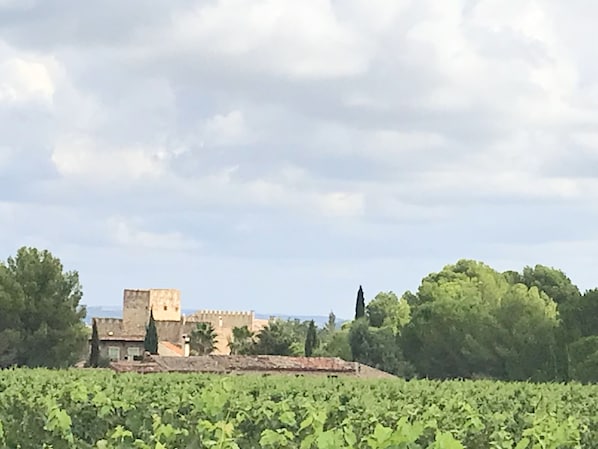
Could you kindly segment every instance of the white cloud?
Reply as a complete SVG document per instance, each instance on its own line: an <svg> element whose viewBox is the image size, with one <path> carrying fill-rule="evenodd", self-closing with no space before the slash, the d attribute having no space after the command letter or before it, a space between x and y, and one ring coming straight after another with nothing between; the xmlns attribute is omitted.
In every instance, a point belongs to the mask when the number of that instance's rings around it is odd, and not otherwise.
<svg viewBox="0 0 598 449"><path fill-rule="evenodd" d="M191 51L198 50L217 59L225 59L236 66L240 65L247 70L264 70L294 77L308 79L323 79L357 75L366 71L369 63L368 42L348 25L339 21L329 0L310 0L299 2L288 0L220 0L215 3L196 7L191 11L178 12L174 15L173 24L176 44Z"/></svg>
<svg viewBox="0 0 598 449"><path fill-rule="evenodd" d="M315 201L321 215L328 217L349 218L353 218L362 216L364 212L364 199L363 195L359 193L341 192L334 192L317 195Z"/></svg>
<svg viewBox="0 0 598 449"><path fill-rule="evenodd" d="M29 55L5 55L15 52L6 48L0 40L0 103L18 103L34 101L51 104L56 87L53 72L57 70L57 62L50 57L46 58L42 58Z"/></svg>
<svg viewBox="0 0 598 449"><path fill-rule="evenodd" d="M113 218L108 221L108 227L110 235L110 240L119 245L132 248L138 248L173 251L190 251L199 249L201 245L199 241L188 237L177 231L165 232L154 232L141 229L135 224L121 218Z"/></svg>
<svg viewBox="0 0 598 449"><path fill-rule="evenodd" d="M62 176L69 177L93 184L110 184L116 182L126 185L131 182L158 177L164 173L164 168L159 159L160 149L139 147L127 148L118 148L104 147L87 136L69 136L58 141L52 154L52 160L57 170Z"/></svg>
<svg viewBox="0 0 598 449"><path fill-rule="evenodd" d="M201 126L200 135L204 143L208 145L222 146L237 145L249 143L251 139L251 135L245 120L243 113L239 110L234 110L226 114L218 114L205 121Z"/></svg>
<svg viewBox="0 0 598 449"><path fill-rule="evenodd" d="M18 221L3 241L63 242L61 247L113 243L120 253L153 254L155 259L201 246L205 265L213 261L206 253L278 258L301 257L349 257L386 257L411 269L413 260L425 254L433 269L464 255L478 254L478 242L489 242L504 234L503 240L552 241L592 230L598 208L597 148L598 68L590 36L598 15L598 7L556 1L318 0L221 0L168 3L145 9L137 0L116 5L106 17L99 6L78 3L50 6L28 1L31 14L4 17L0 61L0 184L6 198L20 204L32 203L27 213L0 205L1 219ZM500 256L517 269L523 253L508 246ZM388 287L401 291L402 273L388 267ZM113 269L89 258L89 271L100 270L110 279ZM560 247L552 246L537 254L557 261ZM95 217L71 223L83 211ZM141 283L148 265L139 261ZM579 253L593 249L572 243ZM178 274L165 270L164 278Z"/></svg>

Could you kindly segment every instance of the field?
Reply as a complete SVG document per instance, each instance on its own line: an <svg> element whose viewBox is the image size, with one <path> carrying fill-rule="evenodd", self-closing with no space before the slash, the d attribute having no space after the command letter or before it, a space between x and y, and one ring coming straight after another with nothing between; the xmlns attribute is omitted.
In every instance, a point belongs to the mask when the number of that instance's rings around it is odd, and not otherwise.
<svg viewBox="0 0 598 449"><path fill-rule="evenodd" d="M224 377L200 375L154 375L116 374L106 371L71 370L67 371L23 370L0 371L0 448L78 448L303 448L339 449L348 448L420 448L453 449L462 448L598 448L598 387L577 385L506 383L487 381L451 381L447 382L388 380L376 381L260 376Z"/></svg>

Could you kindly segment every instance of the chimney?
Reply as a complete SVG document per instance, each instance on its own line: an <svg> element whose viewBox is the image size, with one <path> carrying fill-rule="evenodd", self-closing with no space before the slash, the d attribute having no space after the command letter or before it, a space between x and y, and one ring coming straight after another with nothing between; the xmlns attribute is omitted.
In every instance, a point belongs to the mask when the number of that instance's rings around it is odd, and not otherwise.
<svg viewBox="0 0 598 449"><path fill-rule="evenodd" d="M184 357L189 357L190 355L190 339L187 335L183 335L183 349Z"/></svg>

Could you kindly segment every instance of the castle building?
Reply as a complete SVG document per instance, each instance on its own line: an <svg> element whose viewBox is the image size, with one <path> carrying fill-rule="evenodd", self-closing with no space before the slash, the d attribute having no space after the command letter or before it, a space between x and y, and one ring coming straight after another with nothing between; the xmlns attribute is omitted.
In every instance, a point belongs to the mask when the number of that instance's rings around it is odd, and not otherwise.
<svg viewBox="0 0 598 449"><path fill-rule="evenodd" d="M123 296L123 312L122 319L94 317L100 341L100 355L113 361L124 360L131 360L143 354L145 331L152 311L155 320L159 342L158 355L169 356L186 356L184 340L196 327L198 323L211 323L217 335L215 354L230 354L229 345L233 328L246 326L253 331L259 331L268 321L255 319L253 311L243 311L237 312L213 310L200 310L188 316L182 315L181 308L180 291L176 289L147 289L139 290L125 289Z"/></svg>

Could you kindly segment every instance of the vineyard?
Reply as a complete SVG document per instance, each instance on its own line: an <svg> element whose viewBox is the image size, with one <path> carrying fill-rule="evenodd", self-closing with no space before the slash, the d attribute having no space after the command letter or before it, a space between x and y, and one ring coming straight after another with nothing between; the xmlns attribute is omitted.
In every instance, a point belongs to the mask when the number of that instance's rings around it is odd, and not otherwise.
<svg viewBox="0 0 598 449"><path fill-rule="evenodd" d="M389 380L364 381L333 378L301 378L277 376L256 376L222 377L202 375L156 374L152 375L116 374L106 371L85 371L8 370L0 372L0 448L40 449L87 448L110 449L115 448L166 449L201 448L273 448L327 449L360 448L378 449L393 448L477 449L496 448L598 448L598 387L577 385L506 383L487 381L450 381L446 382Z"/></svg>

